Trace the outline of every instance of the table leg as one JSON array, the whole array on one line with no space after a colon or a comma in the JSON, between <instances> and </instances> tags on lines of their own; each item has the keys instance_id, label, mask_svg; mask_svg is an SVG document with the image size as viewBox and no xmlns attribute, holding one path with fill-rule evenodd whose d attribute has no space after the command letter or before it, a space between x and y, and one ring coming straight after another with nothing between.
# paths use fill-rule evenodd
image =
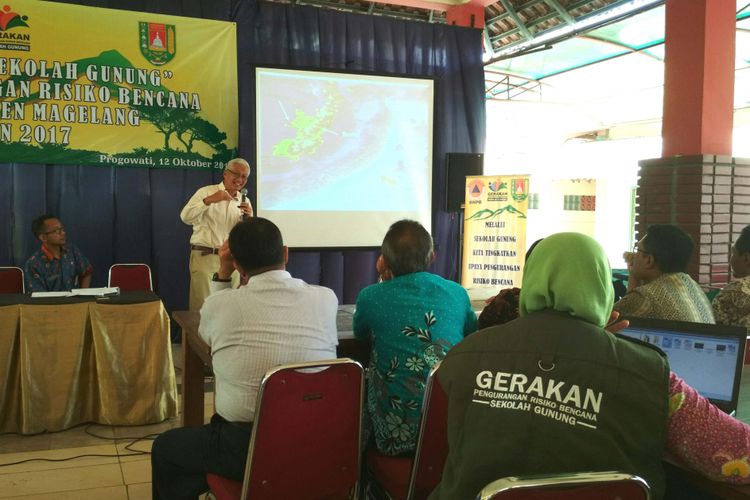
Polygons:
<instances>
[{"instance_id":1,"label":"table leg","mask_svg":"<svg viewBox=\"0 0 750 500\"><path fill-rule=\"evenodd\" d=\"M182 422L184 427L192 427L204 425L204 363L190 344L187 333L183 329L182 334L183 371L182 376L182 397L181 404Z\"/></svg>"}]
</instances>

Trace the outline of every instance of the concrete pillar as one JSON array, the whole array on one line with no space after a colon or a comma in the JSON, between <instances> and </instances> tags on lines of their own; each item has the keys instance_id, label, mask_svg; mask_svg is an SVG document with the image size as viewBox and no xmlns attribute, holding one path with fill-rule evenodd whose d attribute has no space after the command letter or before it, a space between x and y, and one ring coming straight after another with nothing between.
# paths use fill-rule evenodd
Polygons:
<instances>
[{"instance_id":1,"label":"concrete pillar","mask_svg":"<svg viewBox=\"0 0 750 500\"><path fill-rule=\"evenodd\" d=\"M744 225L750 223L750 160L732 158L732 143L736 13L736 0L666 0L665 73L662 158L642 161L637 193L636 223L637 237L642 237L650 224L667 223L678 225L691 234L697 246L688 272L703 286L721 286L729 281L729 254L732 242Z\"/></svg>"}]
</instances>

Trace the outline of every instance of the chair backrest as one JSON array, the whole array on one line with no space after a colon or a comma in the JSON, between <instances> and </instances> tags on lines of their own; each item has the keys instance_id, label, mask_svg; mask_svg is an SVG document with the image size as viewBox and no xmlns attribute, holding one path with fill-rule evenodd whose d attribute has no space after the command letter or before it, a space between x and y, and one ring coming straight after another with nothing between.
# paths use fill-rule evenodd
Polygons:
<instances>
[{"instance_id":1,"label":"chair backrest","mask_svg":"<svg viewBox=\"0 0 750 500\"><path fill-rule=\"evenodd\" d=\"M362 365L348 358L332 360L281 366L268 371L261 382L243 484L241 499L320 498L353 498L358 487L361 455L360 440L364 379Z\"/></svg>"},{"instance_id":2,"label":"chair backrest","mask_svg":"<svg viewBox=\"0 0 750 500\"><path fill-rule=\"evenodd\" d=\"M24 274L22 268L10 266L8 267L0 267L0 293L19 294L25 293Z\"/></svg>"},{"instance_id":3,"label":"chair backrest","mask_svg":"<svg viewBox=\"0 0 750 500\"><path fill-rule=\"evenodd\" d=\"M432 369L427 379L422 407L422 413L420 427L411 474L407 499L418 500L426 499L432 491L441 481L443 470L448 453L447 426L448 399L437 378L437 372L441 363L438 362Z\"/></svg>"},{"instance_id":4,"label":"chair backrest","mask_svg":"<svg viewBox=\"0 0 750 500\"><path fill-rule=\"evenodd\" d=\"M509 477L497 480L486 486L477 496L477 500L638 500L651 500L650 488L645 480L635 475L619 472L583 472L546 475Z\"/></svg>"},{"instance_id":5,"label":"chair backrest","mask_svg":"<svg viewBox=\"0 0 750 500\"><path fill-rule=\"evenodd\" d=\"M119 287L121 291L135 291L144 290L153 291L151 271L148 265L141 263L122 263L112 265L109 270L108 287Z\"/></svg>"}]
</instances>

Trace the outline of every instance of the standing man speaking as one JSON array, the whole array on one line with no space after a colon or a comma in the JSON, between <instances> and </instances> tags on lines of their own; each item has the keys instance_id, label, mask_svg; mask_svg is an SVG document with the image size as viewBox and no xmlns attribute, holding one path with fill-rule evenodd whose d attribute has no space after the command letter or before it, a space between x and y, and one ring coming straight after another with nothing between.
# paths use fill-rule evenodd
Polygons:
<instances>
[{"instance_id":1,"label":"standing man speaking","mask_svg":"<svg viewBox=\"0 0 750 500\"><path fill-rule=\"evenodd\" d=\"M181 220L185 223L193 226L193 233L190 239L190 258L189 267L191 275L189 302L190 310L199 311L210 290L210 281L219 268L218 250L227 239L230 231L237 222L253 215L253 209L246 195L247 191L244 187L250 174L250 167L247 161L241 158L236 158L229 161L223 173L223 181L217 185L211 185L200 188L190 199L180 213ZM239 275L235 272L232 276L233 287L236 287L239 281Z\"/></svg>"}]
</instances>

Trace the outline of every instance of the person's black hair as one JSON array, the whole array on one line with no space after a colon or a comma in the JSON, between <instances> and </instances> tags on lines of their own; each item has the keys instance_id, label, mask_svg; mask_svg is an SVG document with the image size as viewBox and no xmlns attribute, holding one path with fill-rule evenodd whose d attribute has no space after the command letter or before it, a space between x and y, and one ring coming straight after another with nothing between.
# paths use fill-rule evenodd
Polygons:
<instances>
[{"instance_id":1,"label":"person's black hair","mask_svg":"<svg viewBox=\"0 0 750 500\"><path fill-rule=\"evenodd\" d=\"M743 227L740 235L735 242L735 246L737 253L744 254L750 252L750 225Z\"/></svg>"},{"instance_id":2,"label":"person's black hair","mask_svg":"<svg viewBox=\"0 0 750 500\"><path fill-rule=\"evenodd\" d=\"M528 260L536 246L545 238L541 238L532 243L532 244L528 249L525 255L525 261L529 261Z\"/></svg>"},{"instance_id":3,"label":"person's black hair","mask_svg":"<svg viewBox=\"0 0 750 500\"><path fill-rule=\"evenodd\" d=\"M43 214L32 221L31 228L33 235L38 238L44 231L46 221L52 219L58 219L57 215L49 214Z\"/></svg>"},{"instance_id":4,"label":"person's black hair","mask_svg":"<svg viewBox=\"0 0 750 500\"><path fill-rule=\"evenodd\" d=\"M260 269L284 264L283 243L282 236L279 229L274 223L267 219L259 217L251 217L236 224L230 232L228 240L230 250L234 258L247 273Z\"/></svg>"},{"instance_id":5,"label":"person's black hair","mask_svg":"<svg viewBox=\"0 0 750 500\"><path fill-rule=\"evenodd\" d=\"M692 255L693 247L693 241L689 234L677 226L664 224L650 225L643 241L644 252L652 255L659 270L664 273L686 272L688 264Z\"/></svg>"},{"instance_id":6,"label":"person's black hair","mask_svg":"<svg viewBox=\"0 0 750 500\"><path fill-rule=\"evenodd\" d=\"M381 252L386 263L394 276L402 275L426 270L433 260L433 239L424 227L417 221L403 219L391 225L382 243Z\"/></svg>"}]
</instances>

